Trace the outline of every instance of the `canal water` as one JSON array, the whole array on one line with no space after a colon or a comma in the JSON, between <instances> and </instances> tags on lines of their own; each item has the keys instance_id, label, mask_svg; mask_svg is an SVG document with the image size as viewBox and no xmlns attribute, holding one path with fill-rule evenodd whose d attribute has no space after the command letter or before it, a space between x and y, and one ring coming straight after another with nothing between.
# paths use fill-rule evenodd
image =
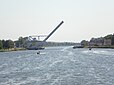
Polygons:
<instances>
[{"instance_id":1,"label":"canal water","mask_svg":"<svg viewBox=\"0 0 114 85\"><path fill-rule=\"evenodd\" d=\"M0 52L0 85L114 85L114 49L95 49L89 50L86 48L82 48L72 49L72 47L49 47L51 48L47 48L44 50L40 51L40 54L37 54L38 50L19 51L9 52Z\"/></svg>"}]
</instances>

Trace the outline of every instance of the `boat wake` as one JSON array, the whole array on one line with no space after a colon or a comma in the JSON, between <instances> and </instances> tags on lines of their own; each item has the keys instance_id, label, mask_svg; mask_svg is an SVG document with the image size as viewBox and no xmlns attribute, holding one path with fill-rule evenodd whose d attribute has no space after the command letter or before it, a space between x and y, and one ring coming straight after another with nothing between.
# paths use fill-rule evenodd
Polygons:
<instances>
[{"instance_id":1,"label":"boat wake","mask_svg":"<svg viewBox=\"0 0 114 85\"><path fill-rule=\"evenodd\" d=\"M103 54L108 55L110 53L108 51L102 50L97 50L99 51L95 50L90 50L86 51L82 51L82 53L87 54Z\"/></svg>"}]
</instances>

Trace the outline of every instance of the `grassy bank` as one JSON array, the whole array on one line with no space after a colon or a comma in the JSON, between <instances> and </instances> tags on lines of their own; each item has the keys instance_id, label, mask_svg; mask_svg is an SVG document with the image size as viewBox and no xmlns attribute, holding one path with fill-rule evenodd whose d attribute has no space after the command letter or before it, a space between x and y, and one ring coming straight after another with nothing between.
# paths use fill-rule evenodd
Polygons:
<instances>
[{"instance_id":1,"label":"grassy bank","mask_svg":"<svg viewBox=\"0 0 114 85\"><path fill-rule=\"evenodd\" d=\"M1 49L0 52L6 52L15 51L26 50L25 48L10 48L8 49Z\"/></svg>"},{"instance_id":2,"label":"grassy bank","mask_svg":"<svg viewBox=\"0 0 114 85\"><path fill-rule=\"evenodd\" d=\"M105 48L109 48L114 49L114 46L91 46L91 48ZM89 46L84 47L86 48L90 48Z\"/></svg>"}]
</instances>

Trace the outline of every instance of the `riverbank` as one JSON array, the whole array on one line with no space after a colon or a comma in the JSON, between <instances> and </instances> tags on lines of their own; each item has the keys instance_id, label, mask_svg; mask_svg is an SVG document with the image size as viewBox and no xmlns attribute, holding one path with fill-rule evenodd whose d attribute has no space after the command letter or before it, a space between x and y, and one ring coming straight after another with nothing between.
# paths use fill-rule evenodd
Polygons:
<instances>
[{"instance_id":1,"label":"riverbank","mask_svg":"<svg viewBox=\"0 0 114 85\"><path fill-rule=\"evenodd\" d=\"M6 52L15 51L26 50L25 48L10 48L8 49L1 49L0 52Z\"/></svg>"},{"instance_id":2,"label":"riverbank","mask_svg":"<svg viewBox=\"0 0 114 85\"><path fill-rule=\"evenodd\" d=\"M114 46L90 46L92 47L88 46L83 47L86 48L107 48L114 49Z\"/></svg>"}]
</instances>

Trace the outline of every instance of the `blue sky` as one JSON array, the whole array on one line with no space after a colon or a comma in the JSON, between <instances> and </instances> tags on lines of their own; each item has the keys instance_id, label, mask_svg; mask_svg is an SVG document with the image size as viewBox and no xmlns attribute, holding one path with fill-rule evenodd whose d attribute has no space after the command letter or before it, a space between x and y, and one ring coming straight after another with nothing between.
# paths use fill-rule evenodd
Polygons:
<instances>
[{"instance_id":1,"label":"blue sky","mask_svg":"<svg viewBox=\"0 0 114 85\"><path fill-rule=\"evenodd\" d=\"M49 39L49 41L68 41L79 42L84 39L88 40L92 38L93 37L99 37L114 33L114 0L0 0L0 39L10 39L14 40L19 39L17 38L21 36L40 35L48 35L63 19L64 23Z\"/></svg>"}]
</instances>

